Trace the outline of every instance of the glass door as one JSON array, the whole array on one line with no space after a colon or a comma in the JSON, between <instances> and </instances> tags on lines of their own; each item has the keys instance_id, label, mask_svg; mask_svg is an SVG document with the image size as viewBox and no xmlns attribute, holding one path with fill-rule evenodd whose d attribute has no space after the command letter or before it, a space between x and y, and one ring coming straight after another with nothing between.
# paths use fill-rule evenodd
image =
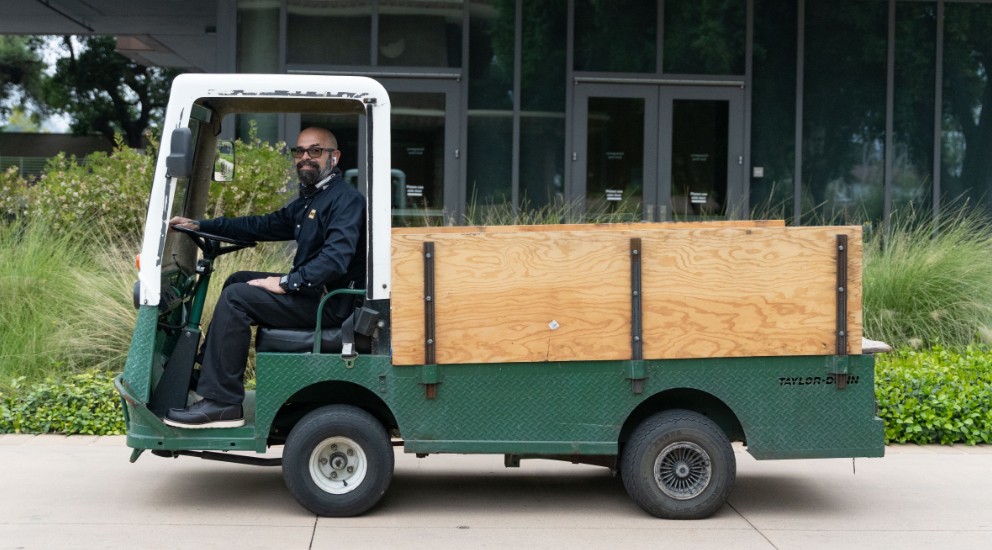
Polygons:
<instances>
[{"instance_id":1,"label":"glass door","mask_svg":"<svg viewBox=\"0 0 992 550\"><path fill-rule=\"evenodd\" d=\"M612 213L611 219L628 217L648 221L716 219L741 216L746 208L746 193L743 164L743 90L739 88L690 86L581 84L576 88L572 196L581 198L593 220L602 213Z\"/></svg>"},{"instance_id":2,"label":"glass door","mask_svg":"<svg viewBox=\"0 0 992 550\"><path fill-rule=\"evenodd\" d=\"M423 80L395 78L391 79L379 78L380 82L390 94L391 112L393 226L443 225L445 212L457 212L457 179L459 171L458 130L459 86L455 80Z\"/></svg>"},{"instance_id":3,"label":"glass door","mask_svg":"<svg viewBox=\"0 0 992 550\"><path fill-rule=\"evenodd\" d=\"M574 125L575 149L572 159L575 166L571 195L584 203L586 214L592 219L646 219L643 212L645 204L656 202L657 163L651 149L657 138L658 101L656 86L640 86L582 85L577 87L575 99L576 112Z\"/></svg>"},{"instance_id":4,"label":"glass door","mask_svg":"<svg viewBox=\"0 0 992 550\"><path fill-rule=\"evenodd\" d=\"M743 90L739 88L715 87L662 86L659 91L660 108L659 163L659 202L655 205L659 213L658 219L686 220L719 219L745 217L747 202L743 162L744 149L743 122Z\"/></svg>"}]
</instances>

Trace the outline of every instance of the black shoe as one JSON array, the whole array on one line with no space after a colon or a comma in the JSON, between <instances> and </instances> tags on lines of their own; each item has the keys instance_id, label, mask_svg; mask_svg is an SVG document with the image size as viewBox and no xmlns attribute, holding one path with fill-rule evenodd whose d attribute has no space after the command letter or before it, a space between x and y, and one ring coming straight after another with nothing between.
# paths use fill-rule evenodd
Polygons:
<instances>
[{"instance_id":1,"label":"black shoe","mask_svg":"<svg viewBox=\"0 0 992 550\"><path fill-rule=\"evenodd\" d=\"M166 425L182 428L224 428L239 427L244 425L242 406L238 404L226 404L204 398L185 409L170 409L164 420Z\"/></svg>"}]
</instances>

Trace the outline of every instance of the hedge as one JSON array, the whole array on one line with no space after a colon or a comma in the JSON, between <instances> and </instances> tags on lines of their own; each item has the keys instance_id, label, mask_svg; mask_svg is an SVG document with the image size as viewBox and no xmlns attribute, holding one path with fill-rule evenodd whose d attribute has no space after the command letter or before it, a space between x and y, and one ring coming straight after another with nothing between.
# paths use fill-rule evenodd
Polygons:
<instances>
[{"instance_id":1,"label":"hedge","mask_svg":"<svg viewBox=\"0 0 992 550\"><path fill-rule=\"evenodd\" d=\"M11 395L0 394L0 433L59 433L73 435L124 435L125 429L121 408L121 401L112 384L112 374L101 371L90 371L73 375L63 380L51 379L21 391L15 388Z\"/></svg>"},{"instance_id":2,"label":"hedge","mask_svg":"<svg viewBox=\"0 0 992 550\"><path fill-rule=\"evenodd\" d=\"M957 351L936 346L927 351L899 350L890 354L878 356L876 364L876 392L880 415L885 422L886 442L929 444L944 444L963 443L971 445L992 443L992 350L986 347L970 346Z\"/></svg>"},{"instance_id":3,"label":"hedge","mask_svg":"<svg viewBox=\"0 0 992 550\"><path fill-rule=\"evenodd\" d=\"M81 159L60 153L48 160L42 175L37 180L20 178L15 167L0 173L0 221L13 218L46 222L54 231L97 221L115 230L120 236L141 236L155 165L158 143L151 135L145 151L127 147L119 136L113 153L95 152ZM270 143L261 141L253 124L246 141L235 140L236 168L231 182L212 182L205 215L209 217L245 215L276 210L295 192L295 185L287 185L293 178L291 161L284 142Z\"/></svg>"}]
</instances>

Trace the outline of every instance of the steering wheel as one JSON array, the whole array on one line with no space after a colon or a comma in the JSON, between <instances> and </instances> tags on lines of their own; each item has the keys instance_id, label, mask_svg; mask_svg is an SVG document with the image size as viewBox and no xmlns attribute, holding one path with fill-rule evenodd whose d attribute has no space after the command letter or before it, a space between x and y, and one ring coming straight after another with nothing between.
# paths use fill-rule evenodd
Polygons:
<instances>
[{"instance_id":1,"label":"steering wheel","mask_svg":"<svg viewBox=\"0 0 992 550\"><path fill-rule=\"evenodd\" d=\"M213 260L218 256L246 248L256 246L258 242L239 240L224 236L212 234L175 225L170 225L170 228L176 231L187 235L203 253L205 259Z\"/></svg>"}]
</instances>

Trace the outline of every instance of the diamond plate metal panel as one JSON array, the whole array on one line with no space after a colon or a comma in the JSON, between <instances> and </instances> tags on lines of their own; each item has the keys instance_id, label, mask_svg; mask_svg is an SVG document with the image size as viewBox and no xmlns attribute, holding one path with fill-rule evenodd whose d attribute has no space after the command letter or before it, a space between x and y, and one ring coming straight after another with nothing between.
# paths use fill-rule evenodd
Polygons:
<instances>
[{"instance_id":1,"label":"diamond plate metal panel","mask_svg":"<svg viewBox=\"0 0 992 550\"><path fill-rule=\"evenodd\" d=\"M672 379L670 384L696 388L710 393L728 405L741 422L746 435L749 452L757 458L844 457L849 456L881 456L884 452L883 423L875 414L873 356L848 356L848 384L843 390L837 387L834 373L835 357L831 356L753 358L738 360L707 360L699 362L682 361L658 372L659 376L667 376Z\"/></svg>"},{"instance_id":2,"label":"diamond plate metal panel","mask_svg":"<svg viewBox=\"0 0 992 550\"><path fill-rule=\"evenodd\" d=\"M158 307L141 306L138 311L137 319L128 354L123 375L123 379L136 399L147 402L151 394L151 383L152 363L155 349L158 312Z\"/></svg>"},{"instance_id":3,"label":"diamond plate metal panel","mask_svg":"<svg viewBox=\"0 0 992 550\"><path fill-rule=\"evenodd\" d=\"M735 413L745 430L750 452L760 458L831 456L880 456L883 451L882 423L875 417L872 361L869 356L852 360L849 386L842 391L832 384L826 357L775 357L759 358L647 362L647 377L642 394L633 394L623 362L445 366L436 401L422 402L422 397L397 388L394 402L403 413L396 416L405 420L404 434L408 447L424 453L434 449L462 452L492 452L496 449L518 448L520 452L616 452L621 427L634 409L653 395L679 387L707 392L723 402Z\"/></svg>"},{"instance_id":4,"label":"diamond plate metal panel","mask_svg":"<svg viewBox=\"0 0 992 550\"><path fill-rule=\"evenodd\" d=\"M617 453L619 433L634 408L658 394L678 387L706 392L725 403L736 415L745 430L750 452L759 458L879 456L883 453L882 423L874 414L873 359L869 356L851 356L849 363L850 381L846 389L837 389L830 372L834 367L834 357L776 357L646 362L644 392L636 395L631 389L627 362L594 362L438 366L437 398L426 399L420 367L392 367L385 357L361 357L351 370L336 356L261 354L259 359L257 427L261 438L282 404L301 388L331 379L360 385L379 395L396 416L408 452L502 453L507 452L602 454Z\"/></svg>"},{"instance_id":5,"label":"diamond plate metal panel","mask_svg":"<svg viewBox=\"0 0 992 550\"><path fill-rule=\"evenodd\" d=\"M350 369L338 355L289 354L285 353L259 353L256 357L256 399L255 422L258 437L264 440L279 409L296 393L302 389L315 384L333 381L350 383L365 387L376 394L392 407L380 378L393 372L388 357L367 355L358 357Z\"/></svg>"},{"instance_id":6,"label":"diamond plate metal panel","mask_svg":"<svg viewBox=\"0 0 992 550\"><path fill-rule=\"evenodd\" d=\"M203 433L188 441L179 433L163 433L158 426L131 425L128 433L163 439L162 448L214 448L222 443L242 448L253 439L255 450L263 453L269 431L277 412L296 392L319 383L336 382L359 385L380 398L395 416L408 452L575 454L616 454L620 434L632 411L647 401L661 409L666 405L653 397L672 389L684 388L704 392L727 404L744 427L749 451L757 458L880 456L884 452L881 420L874 413L873 359L868 355L845 358L849 375L848 387L840 389L833 383L838 357L822 356L644 361L643 393L632 392L630 363L623 361L435 366L438 381L436 399L426 398L422 366L393 367L386 356L360 356L351 369L339 356L329 355L259 353L254 423L236 434L218 430L215 441ZM128 361L128 369L137 369L139 359L149 365L154 352L138 346ZM134 382L124 377L127 385L147 383L139 375ZM149 330L140 323L136 332Z\"/></svg>"}]
</instances>

